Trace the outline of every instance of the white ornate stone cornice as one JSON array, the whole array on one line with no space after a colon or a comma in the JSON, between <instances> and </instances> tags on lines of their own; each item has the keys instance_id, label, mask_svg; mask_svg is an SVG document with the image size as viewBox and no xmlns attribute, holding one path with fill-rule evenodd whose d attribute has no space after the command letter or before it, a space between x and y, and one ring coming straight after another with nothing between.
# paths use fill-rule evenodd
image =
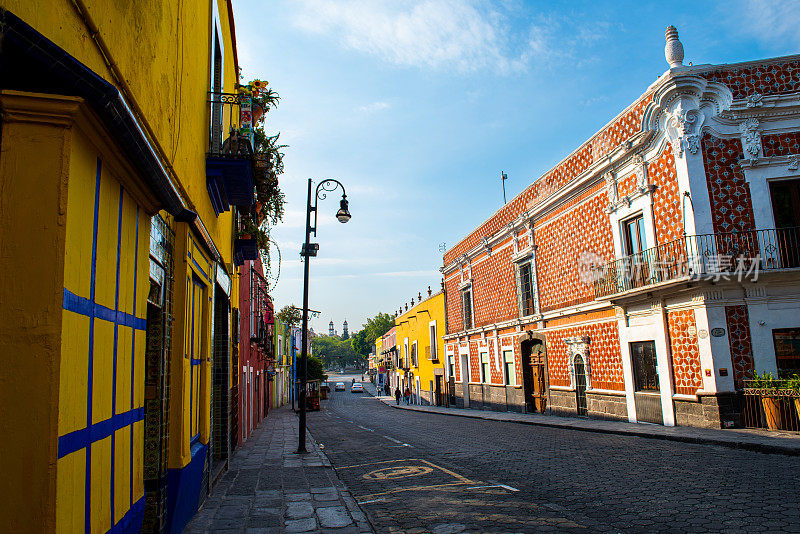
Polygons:
<instances>
[{"instance_id":1,"label":"white ornate stone cornice","mask_svg":"<svg viewBox=\"0 0 800 534\"><path fill-rule=\"evenodd\" d=\"M683 157L686 152L694 154L699 150L701 130L706 121L729 109L733 101L732 93L723 83L710 82L702 76L676 73L667 75L653 95L653 100L646 109L643 118L643 130L665 132L673 147L676 157Z\"/></svg>"},{"instance_id":2,"label":"white ornate stone cornice","mask_svg":"<svg viewBox=\"0 0 800 534\"><path fill-rule=\"evenodd\" d=\"M739 165L743 168L753 168L775 166L785 166L788 172L792 174L800 172L800 155L791 155L787 156L776 156L753 158L747 158L739 161Z\"/></svg>"}]
</instances>

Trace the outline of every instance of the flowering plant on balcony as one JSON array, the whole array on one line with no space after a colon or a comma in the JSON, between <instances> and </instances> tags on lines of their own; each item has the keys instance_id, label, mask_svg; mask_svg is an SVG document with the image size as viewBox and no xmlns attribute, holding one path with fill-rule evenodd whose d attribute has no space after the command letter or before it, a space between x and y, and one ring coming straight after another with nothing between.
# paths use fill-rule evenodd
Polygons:
<instances>
[{"instance_id":1,"label":"flowering plant on balcony","mask_svg":"<svg viewBox=\"0 0 800 534\"><path fill-rule=\"evenodd\" d=\"M238 89L239 93L251 96L254 123L259 124L263 121L265 114L271 109L277 106L280 99L279 94L270 88L268 82L258 79L254 79L245 85L239 84Z\"/></svg>"},{"instance_id":2,"label":"flowering plant on balcony","mask_svg":"<svg viewBox=\"0 0 800 534\"><path fill-rule=\"evenodd\" d=\"M247 214L241 216L241 222L235 236L237 239L248 240L255 240L258 250L267 250L269 246L269 233L260 226L257 223L251 215Z\"/></svg>"}]
</instances>

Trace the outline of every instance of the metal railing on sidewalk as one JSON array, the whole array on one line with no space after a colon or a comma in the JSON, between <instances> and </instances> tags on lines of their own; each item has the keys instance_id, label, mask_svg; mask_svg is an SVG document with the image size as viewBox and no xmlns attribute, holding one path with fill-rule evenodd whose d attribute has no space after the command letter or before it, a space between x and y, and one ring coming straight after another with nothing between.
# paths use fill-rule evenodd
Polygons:
<instances>
[{"instance_id":1,"label":"metal railing on sidewalk","mask_svg":"<svg viewBox=\"0 0 800 534\"><path fill-rule=\"evenodd\" d=\"M743 392L743 412L742 417L744 426L750 428L764 428L770 430L783 430L796 432L800 431L800 390L792 386L792 380L776 380L768 387L760 387L759 380L745 380Z\"/></svg>"}]
</instances>

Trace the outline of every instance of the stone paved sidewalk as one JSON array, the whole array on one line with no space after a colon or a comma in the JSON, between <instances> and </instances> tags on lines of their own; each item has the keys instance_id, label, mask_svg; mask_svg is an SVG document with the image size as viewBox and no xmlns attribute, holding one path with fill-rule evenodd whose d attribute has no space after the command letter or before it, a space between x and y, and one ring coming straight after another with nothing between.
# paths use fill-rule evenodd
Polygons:
<instances>
[{"instance_id":1,"label":"stone paved sidewalk","mask_svg":"<svg viewBox=\"0 0 800 534\"><path fill-rule=\"evenodd\" d=\"M800 433L763 431L754 429L707 429L683 426L669 427L658 425L591 419L563 417L549 415L486 411L481 410L413 405L406 406L402 403L397 407L394 397L378 397L386 404L394 408L405 410L493 420L594 432L628 435L648 438L716 445L762 452L792 455L800 455ZM375 394L375 386L369 387L365 382L365 388L370 394Z\"/></svg>"},{"instance_id":2,"label":"stone paved sidewalk","mask_svg":"<svg viewBox=\"0 0 800 534\"><path fill-rule=\"evenodd\" d=\"M262 533L267 534L313 532L352 534L373 532L372 528L356 502L338 477L327 458L307 431L307 455L295 455L298 441L298 419L289 408L274 409L243 445L236 450L230 463L230 469L221 479L186 529L186 533Z\"/></svg>"}]
</instances>

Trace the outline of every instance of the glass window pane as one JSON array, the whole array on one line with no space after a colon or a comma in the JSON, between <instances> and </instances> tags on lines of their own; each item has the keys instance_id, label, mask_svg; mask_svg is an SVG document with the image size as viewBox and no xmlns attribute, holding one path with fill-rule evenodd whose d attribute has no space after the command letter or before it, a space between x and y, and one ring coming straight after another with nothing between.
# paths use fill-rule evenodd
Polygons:
<instances>
[{"instance_id":1,"label":"glass window pane","mask_svg":"<svg viewBox=\"0 0 800 534\"><path fill-rule=\"evenodd\" d=\"M633 362L635 387L636 391L649 391L656 392L660 391L655 348L654 341L631 343L631 355Z\"/></svg>"}]
</instances>

